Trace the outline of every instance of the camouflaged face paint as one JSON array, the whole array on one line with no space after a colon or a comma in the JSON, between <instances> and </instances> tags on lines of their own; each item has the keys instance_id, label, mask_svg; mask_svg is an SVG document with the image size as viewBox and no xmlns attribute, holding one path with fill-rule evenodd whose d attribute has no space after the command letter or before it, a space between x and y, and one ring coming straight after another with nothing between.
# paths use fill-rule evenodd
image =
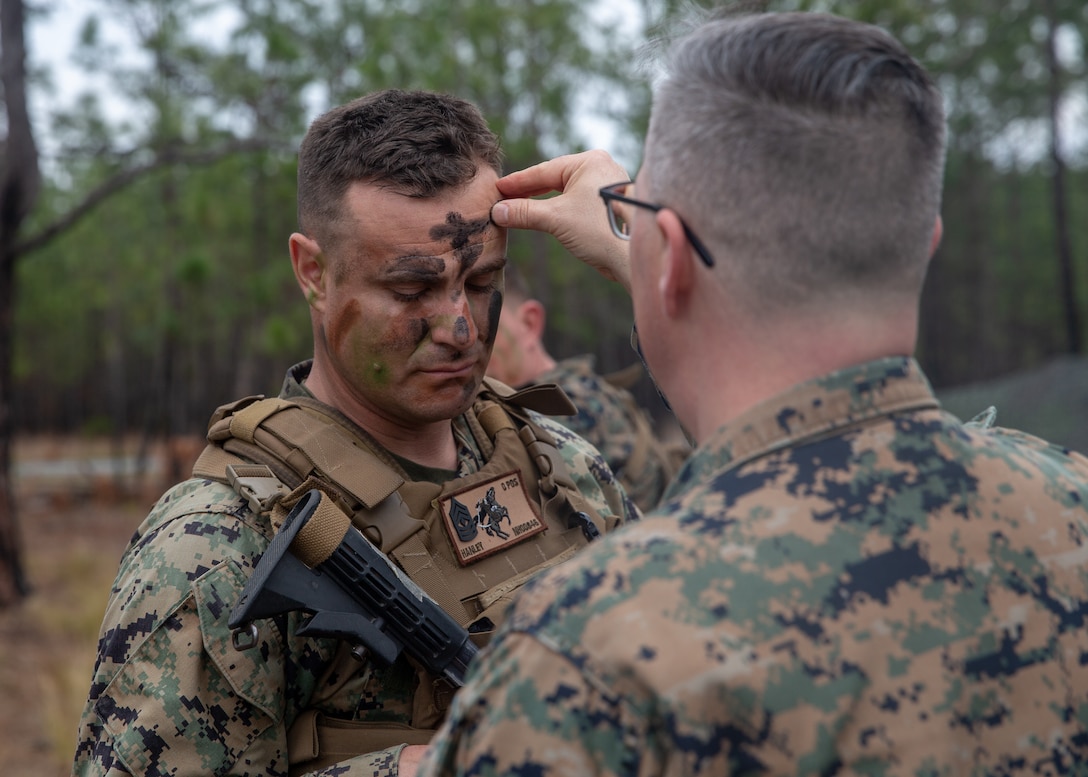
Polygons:
<instances>
[{"instance_id":1,"label":"camouflaged face paint","mask_svg":"<svg viewBox=\"0 0 1088 777\"><path fill-rule=\"evenodd\" d=\"M417 330L416 339L417 344L422 343L428 335L430 331L430 325L427 319L421 318L416 320L416 326Z\"/></svg>"},{"instance_id":2,"label":"camouflaged face paint","mask_svg":"<svg viewBox=\"0 0 1088 777\"><path fill-rule=\"evenodd\" d=\"M453 337L458 343L467 344L470 332L467 320L462 315L455 320L453 328Z\"/></svg>"},{"instance_id":3,"label":"camouflaged face paint","mask_svg":"<svg viewBox=\"0 0 1088 777\"><path fill-rule=\"evenodd\" d=\"M498 289L492 292L489 302L487 314L488 331L485 333L484 342L489 345L493 344L498 332L499 322L504 296Z\"/></svg>"},{"instance_id":4,"label":"camouflaged face paint","mask_svg":"<svg viewBox=\"0 0 1088 777\"><path fill-rule=\"evenodd\" d=\"M482 243L470 243L471 238L484 232L490 225L489 217L466 222L461 214L456 212L449 212L446 217L446 224L433 227L430 231L431 240L448 240L455 255L461 263L462 272L466 271L472 267L480 256L483 250Z\"/></svg>"},{"instance_id":5,"label":"camouflaged face paint","mask_svg":"<svg viewBox=\"0 0 1088 777\"><path fill-rule=\"evenodd\" d=\"M361 318L361 312L358 303L352 300L339 314L333 317L328 326L327 337L328 346L335 352L340 350L343 344L344 338L348 336L356 325L357 321Z\"/></svg>"}]
</instances>

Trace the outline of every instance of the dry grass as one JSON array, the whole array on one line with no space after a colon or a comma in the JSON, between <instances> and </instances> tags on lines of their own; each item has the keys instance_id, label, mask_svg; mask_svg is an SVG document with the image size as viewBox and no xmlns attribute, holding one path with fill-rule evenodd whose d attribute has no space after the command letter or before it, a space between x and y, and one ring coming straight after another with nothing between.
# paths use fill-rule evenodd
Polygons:
<instances>
[{"instance_id":1,"label":"dry grass","mask_svg":"<svg viewBox=\"0 0 1088 777\"><path fill-rule=\"evenodd\" d=\"M0 762L3 775L70 775L78 723L90 682L99 627L118 562L125 545L164 485L159 476L146 476L139 484L81 474L59 480L46 477L17 477L16 485L25 569L32 590L30 596L18 607L0 611ZM108 454L108 445L99 441L39 439L16 441L16 462ZM155 452L156 469L162 472L166 449Z\"/></svg>"}]
</instances>

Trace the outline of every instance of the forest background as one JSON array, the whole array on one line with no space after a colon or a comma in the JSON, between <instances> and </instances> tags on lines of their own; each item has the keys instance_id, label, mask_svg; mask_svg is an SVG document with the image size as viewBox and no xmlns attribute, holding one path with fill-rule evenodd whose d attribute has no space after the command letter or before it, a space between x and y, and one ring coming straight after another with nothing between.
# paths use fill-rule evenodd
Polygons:
<instances>
[{"instance_id":1,"label":"forest background","mask_svg":"<svg viewBox=\"0 0 1088 777\"><path fill-rule=\"evenodd\" d=\"M212 408L237 396L278 391L285 367L309 354L310 323L286 256L286 238L295 226L295 148L315 114L372 89L392 86L446 90L476 101L504 140L509 171L557 154L605 144L634 174L646 119L652 60L642 48L690 7L667 0L412 1L354 0L40 0L27 23L48 25L50 12L80 15L77 39L56 41L77 67L96 76L96 87L61 101L47 58L30 50L27 90L39 120L41 195L20 228L12 290L14 333L8 396L14 433L142 434L152 439L202 430ZM924 295L919 359L938 390L1005 375L1084 351L1088 229L1088 91L1083 39L1088 7L1078 0L772 1L748 6L829 10L879 23L899 35L939 78L948 102L951 136L944 210L945 234ZM631 364L629 303L619 289L569 258L550 238L517 232L509 252L550 310L550 348L562 355L592 351L605 372Z\"/></svg>"},{"instance_id":2,"label":"forest background","mask_svg":"<svg viewBox=\"0 0 1088 777\"><path fill-rule=\"evenodd\" d=\"M90 669L98 623L122 544L163 485L183 474L190 454L215 406L247 394L277 392L287 366L309 355L309 318L290 271L285 239L295 226L295 149L310 120L329 107L383 86L449 91L478 103L504 141L508 171L560 154L603 145L634 174L646 121L654 58L646 43L666 36L697 5L666 0L158 0L2 0L4 133L0 187L0 604L15 605L0 613L0 754L7 774L65 772ZM995 403L1000 422L1087 450L1088 366L1084 358L1088 273L1088 88L1084 44L1088 8L1082 0L772 0L742 4L753 9L830 11L880 24L901 38L941 80L951 128L944 208L945 235L926 284L918 357L945 404L963 417ZM623 294L537 234L511 235L510 254L549 309L548 347L558 356L592 352L604 372L631 365L629 303ZM55 63L64 60L87 76L79 90L64 89ZM645 378L635 392L660 418L665 416ZM46 460L76 460L74 468L33 468ZM103 476L94 466L103 459L125 464ZM75 31L71 38L41 33L55 27ZM55 656L42 645L76 643Z\"/></svg>"}]
</instances>

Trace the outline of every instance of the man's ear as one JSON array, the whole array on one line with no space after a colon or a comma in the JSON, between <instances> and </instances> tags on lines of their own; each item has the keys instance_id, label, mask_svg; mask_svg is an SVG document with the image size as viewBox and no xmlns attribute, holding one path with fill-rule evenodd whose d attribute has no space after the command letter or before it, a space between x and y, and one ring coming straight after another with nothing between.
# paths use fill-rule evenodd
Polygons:
<instances>
[{"instance_id":1,"label":"man's ear","mask_svg":"<svg viewBox=\"0 0 1088 777\"><path fill-rule=\"evenodd\" d=\"M525 330L538 340L542 338L546 324L546 312L542 303L534 299L530 299L521 303L517 309L517 316Z\"/></svg>"},{"instance_id":2,"label":"man's ear","mask_svg":"<svg viewBox=\"0 0 1088 777\"><path fill-rule=\"evenodd\" d=\"M940 243L943 233L943 222L940 215L938 215L935 221L934 227L931 239L930 250L930 258L932 258L936 251Z\"/></svg>"},{"instance_id":3,"label":"man's ear","mask_svg":"<svg viewBox=\"0 0 1088 777\"><path fill-rule=\"evenodd\" d=\"M289 237L289 245L292 264L296 279L309 305L319 309L325 297L326 261L318 243L310 237L296 232Z\"/></svg>"},{"instance_id":4,"label":"man's ear","mask_svg":"<svg viewBox=\"0 0 1088 777\"><path fill-rule=\"evenodd\" d=\"M665 241L661 273L658 280L659 289L666 314L675 318L687 308L695 279L694 252L688 240L682 223L677 215L666 207L656 214L656 221L663 234Z\"/></svg>"}]
</instances>

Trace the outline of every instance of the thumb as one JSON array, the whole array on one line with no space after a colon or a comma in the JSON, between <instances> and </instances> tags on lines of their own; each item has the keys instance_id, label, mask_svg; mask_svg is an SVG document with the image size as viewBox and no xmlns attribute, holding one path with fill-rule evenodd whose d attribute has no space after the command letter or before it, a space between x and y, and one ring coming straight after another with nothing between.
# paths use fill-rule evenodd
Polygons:
<instances>
[{"instance_id":1,"label":"thumb","mask_svg":"<svg viewBox=\"0 0 1088 777\"><path fill-rule=\"evenodd\" d=\"M545 229L542 219L545 214L539 213L541 202L529 199L509 199L499 201L491 207L491 221L500 227L522 229Z\"/></svg>"}]
</instances>

